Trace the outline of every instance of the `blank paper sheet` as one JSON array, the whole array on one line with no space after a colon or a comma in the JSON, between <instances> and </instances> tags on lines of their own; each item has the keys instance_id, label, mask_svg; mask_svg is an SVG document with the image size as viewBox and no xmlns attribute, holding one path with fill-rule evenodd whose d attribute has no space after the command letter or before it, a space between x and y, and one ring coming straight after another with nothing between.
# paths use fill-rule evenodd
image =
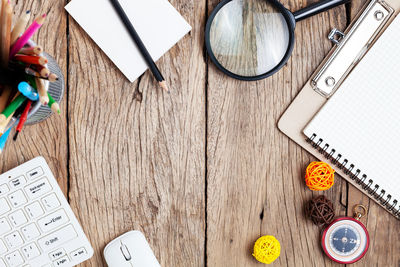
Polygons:
<instances>
[{"instance_id":1,"label":"blank paper sheet","mask_svg":"<svg viewBox=\"0 0 400 267\"><path fill-rule=\"evenodd\" d=\"M134 81L148 69L147 65L141 54L109 0L72 0L65 8L71 15L131 82ZM190 26L170 3L166 0L119 0L119 1L155 62L172 47L186 34L191 30Z\"/></svg>"}]
</instances>

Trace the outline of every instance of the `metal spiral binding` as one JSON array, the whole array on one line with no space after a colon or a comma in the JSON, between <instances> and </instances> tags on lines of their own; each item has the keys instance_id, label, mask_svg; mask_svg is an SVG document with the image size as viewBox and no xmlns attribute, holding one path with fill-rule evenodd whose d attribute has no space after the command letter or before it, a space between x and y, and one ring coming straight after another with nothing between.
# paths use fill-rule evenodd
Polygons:
<instances>
[{"instance_id":1,"label":"metal spiral binding","mask_svg":"<svg viewBox=\"0 0 400 267\"><path fill-rule=\"evenodd\" d=\"M386 194L386 190L380 188L379 184L374 184L373 180L368 178L366 174L361 175L362 171L356 168L355 164L349 164L349 160L345 158L342 154L338 153L336 155L336 150L332 147L328 153L330 146L328 143L323 144L324 142L323 138L318 138L315 133L305 141L309 143L323 155L328 160L334 165L340 169L361 187L365 191L383 205L387 210L391 212L400 220L400 205L396 208L399 200L395 199L391 202L392 196L391 194ZM344 159L340 162L343 157Z\"/></svg>"}]
</instances>

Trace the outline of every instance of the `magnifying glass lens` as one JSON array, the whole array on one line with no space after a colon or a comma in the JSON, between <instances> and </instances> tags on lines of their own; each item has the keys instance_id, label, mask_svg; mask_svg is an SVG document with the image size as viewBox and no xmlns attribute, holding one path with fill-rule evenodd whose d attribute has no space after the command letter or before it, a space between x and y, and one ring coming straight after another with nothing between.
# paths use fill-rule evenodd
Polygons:
<instances>
[{"instance_id":1,"label":"magnifying glass lens","mask_svg":"<svg viewBox=\"0 0 400 267\"><path fill-rule=\"evenodd\" d=\"M281 62L289 48L289 28L284 17L278 9L267 0L234 0L224 5L216 14L211 24L210 31L210 47L214 56L221 66L230 72L237 75L247 77L252 77L265 74L274 69Z\"/></svg>"}]
</instances>

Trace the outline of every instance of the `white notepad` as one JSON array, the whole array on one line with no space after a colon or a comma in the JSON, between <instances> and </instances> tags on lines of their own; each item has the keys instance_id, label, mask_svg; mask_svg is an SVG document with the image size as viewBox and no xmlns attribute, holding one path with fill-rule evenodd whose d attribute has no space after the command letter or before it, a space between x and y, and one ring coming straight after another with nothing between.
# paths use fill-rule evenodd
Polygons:
<instances>
[{"instance_id":1,"label":"white notepad","mask_svg":"<svg viewBox=\"0 0 400 267\"><path fill-rule=\"evenodd\" d=\"M132 83L134 81L148 69L147 65L141 54L109 0L72 0L65 8L70 14ZM119 0L119 1L152 57L156 61L181 39L181 38L191 30L190 26L167 0Z\"/></svg>"},{"instance_id":2,"label":"white notepad","mask_svg":"<svg viewBox=\"0 0 400 267\"><path fill-rule=\"evenodd\" d=\"M308 137L314 136L314 142L321 142L320 147L325 148L328 155L334 148L333 158L341 155L339 162L343 163L347 159L347 168L354 163L353 175L359 168L361 172L359 179L363 174L367 175L366 184L373 179L372 187L379 184L378 194L385 189L385 198L388 194L392 196L391 200L400 200L400 178L396 170L400 163L400 48L399 44L400 36L400 20L398 16L373 46L344 82L335 94L328 101L307 126L304 130L304 134Z\"/></svg>"}]
</instances>

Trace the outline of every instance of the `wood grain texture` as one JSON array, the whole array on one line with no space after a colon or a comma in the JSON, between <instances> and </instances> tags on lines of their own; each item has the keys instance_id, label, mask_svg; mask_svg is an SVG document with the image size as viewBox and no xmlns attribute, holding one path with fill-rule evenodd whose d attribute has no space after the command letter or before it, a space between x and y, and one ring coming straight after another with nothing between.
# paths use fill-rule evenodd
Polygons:
<instances>
[{"instance_id":1,"label":"wood grain texture","mask_svg":"<svg viewBox=\"0 0 400 267\"><path fill-rule=\"evenodd\" d=\"M67 137L66 104L65 97L61 104L62 116L53 116L49 119L39 124L24 127L23 131L19 136L17 141L13 142L11 137L7 142L5 150L1 156L0 169L3 172L19 165L37 156L44 156L48 162L65 194L67 193L68 178L67 163L68 148ZM65 3L63 1L51 0L46 1L12 1L14 8L14 14L13 21L15 23L19 15L29 10L32 12L31 23L37 15L44 13L48 13L47 21L33 38L34 41L42 46L46 52L55 58L65 76L67 67L66 20L66 15L63 9Z\"/></svg>"},{"instance_id":2,"label":"wood grain texture","mask_svg":"<svg viewBox=\"0 0 400 267\"><path fill-rule=\"evenodd\" d=\"M260 266L251 256L252 245L259 236L269 234L276 236L280 240L282 249L280 258L273 264L277 266L336 266L320 252L319 240L320 228L314 226L304 216L304 205L314 194L305 187L303 176L306 166L314 159L277 130L276 124L280 116L332 46L327 40L326 36L333 27L346 27L346 13L343 6L331 11L298 23L296 31L297 39L293 56L285 68L271 78L257 82L240 82L229 78L218 71L210 62L209 69L208 96L208 154L207 256L208 266ZM340 179L336 182L335 189L326 193L336 204L336 214L345 214L345 209L339 206L344 181ZM310 1L281 1L293 11L312 3ZM209 1L209 11L219 2Z\"/></svg>"},{"instance_id":3,"label":"wood grain texture","mask_svg":"<svg viewBox=\"0 0 400 267\"><path fill-rule=\"evenodd\" d=\"M351 215L351 208L359 202L369 206L369 215L365 220L372 242L367 257L354 266L398 266L400 242L398 221L356 189L338 177L332 190L322 193L314 193L306 189L303 176L306 166L315 159L281 133L276 126L276 122L333 45L325 38L333 26L343 30L367 0L353 0L347 12L343 6L298 23L296 29L296 42L292 57L284 68L271 78L256 82L242 82L229 78L218 70L207 58L204 47L204 28L207 16L220 0L170 0L194 29L157 63L171 86L170 96L161 90L149 72L131 85L74 20L67 16L63 7L69 1L18 1L14 12L18 14L30 8L35 15L50 10L48 20L35 38L59 63L68 81L66 100L62 101L63 116L52 118L38 125L26 127L16 143L9 142L0 165L3 172L39 155L45 157L63 189L95 250L95 257L79 266L106 266L102 254L103 248L109 241L127 231L134 229L143 231L162 266L261 266L251 257L252 247L256 239L262 235L271 234L280 240L282 248L281 256L272 266L338 266L324 256L320 248L320 228L315 226L304 216L304 204L315 195L324 194L334 202L337 215ZM292 12L318 0L281 0Z\"/></svg>"},{"instance_id":4,"label":"wood grain texture","mask_svg":"<svg viewBox=\"0 0 400 267\"><path fill-rule=\"evenodd\" d=\"M103 247L114 238L129 230L141 230L146 236L158 259L163 266L204 266L205 221L205 89L206 67L203 54L203 35L206 1L193 1L175 0L171 2L193 27L192 31L157 63L170 85L171 95L163 92L149 72L132 85L126 79L74 21L70 19L69 120L71 186L69 195L72 207L76 212L95 250L95 257L81 266L105 266L102 255Z\"/></svg>"}]
</instances>

